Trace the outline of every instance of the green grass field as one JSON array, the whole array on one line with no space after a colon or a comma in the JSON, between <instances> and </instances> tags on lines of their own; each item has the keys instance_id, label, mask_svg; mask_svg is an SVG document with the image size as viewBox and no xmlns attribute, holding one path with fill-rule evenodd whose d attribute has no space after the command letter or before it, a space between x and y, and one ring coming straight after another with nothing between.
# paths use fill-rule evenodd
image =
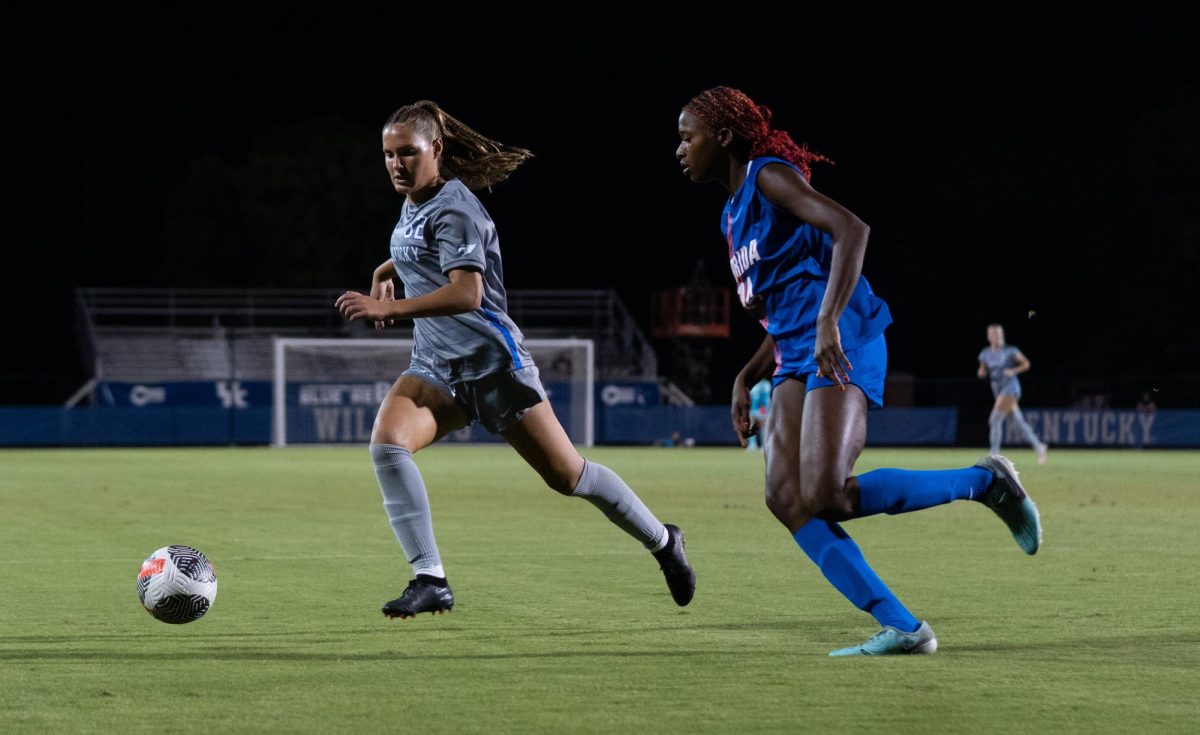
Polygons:
<instances>
[{"instance_id":1,"label":"green grass field","mask_svg":"<svg viewBox=\"0 0 1200 735\"><path fill-rule=\"evenodd\" d=\"M828 650L864 640L877 626L834 591L762 505L761 455L734 449L596 449L587 454L621 473L664 520L682 525L699 579L695 601L683 610L672 604L654 560L587 503L545 490L511 450L501 447L444 447L418 456L431 496L438 538L458 603L452 615L389 622L378 607L403 589L409 572L385 519L366 449L316 448L0 451L0 732L374 733L383 731L568 733L933 732L1200 732L1200 452L1054 452L1044 468L1020 449L1011 455L1044 516L1046 543L1035 558L1022 554L1001 522L978 503L958 503L904 516L863 519L847 525L873 565L910 608L934 626L942 648L933 656L830 660ZM194 545L215 561L220 594L206 618L183 627L161 624L141 610L134 587L139 564L155 548L174 543ZM972 463L980 452L957 450L867 450L859 466L949 467Z\"/></svg>"}]
</instances>

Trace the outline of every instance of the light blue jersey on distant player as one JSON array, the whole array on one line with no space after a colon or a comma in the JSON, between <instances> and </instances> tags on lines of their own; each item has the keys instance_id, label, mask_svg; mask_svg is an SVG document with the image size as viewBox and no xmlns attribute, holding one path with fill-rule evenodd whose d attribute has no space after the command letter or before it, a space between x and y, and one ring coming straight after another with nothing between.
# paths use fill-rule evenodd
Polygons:
<instances>
[{"instance_id":1,"label":"light blue jersey on distant player","mask_svg":"<svg viewBox=\"0 0 1200 735\"><path fill-rule=\"evenodd\" d=\"M477 197L460 180L452 179L433 197L419 205L405 199L400 219L392 234L390 245L391 257L407 298L425 295L449 283L450 270L463 269L482 273L484 291L480 308L462 314L414 318L414 344L411 367L432 374L448 384L476 380L490 374L511 371L534 364L523 344L523 335L508 315L498 237L494 223Z\"/></svg>"},{"instance_id":2,"label":"light blue jersey on distant player","mask_svg":"<svg viewBox=\"0 0 1200 735\"><path fill-rule=\"evenodd\" d=\"M1017 347L1009 345L997 349L986 347L979 353L978 360L986 367L994 397L1002 395L1014 395L1020 397L1021 389L1019 381L1016 375L1004 376L1004 369L1015 368L1019 363L1018 357L1021 353Z\"/></svg>"},{"instance_id":3,"label":"light blue jersey on distant player","mask_svg":"<svg viewBox=\"0 0 1200 735\"><path fill-rule=\"evenodd\" d=\"M761 380L750 389L750 398L751 402L750 409L752 415L756 415L761 418L765 418L768 410L772 389L771 381L767 380Z\"/></svg>"},{"instance_id":4,"label":"light blue jersey on distant player","mask_svg":"<svg viewBox=\"0 0 1200 735\"><path fill-rule=\"evenodd\" d=\"M813 359L817 318L826 290L832 264L833 248L830 235L772 204L757 186L757 178L763 166L774 163L797 167L781 158L761 157L749 161L746 179L729 200L723 212L722 227L729 249L730 262L741 304L756 315L775 342L778 352L777 361L782 368L800 374L815 373L816 365ZM887 303L875 295L865 277L861 276L838 323L843 351L847 352L864 345L880 335L892 320Z\"/></svg>"}]
</instances>

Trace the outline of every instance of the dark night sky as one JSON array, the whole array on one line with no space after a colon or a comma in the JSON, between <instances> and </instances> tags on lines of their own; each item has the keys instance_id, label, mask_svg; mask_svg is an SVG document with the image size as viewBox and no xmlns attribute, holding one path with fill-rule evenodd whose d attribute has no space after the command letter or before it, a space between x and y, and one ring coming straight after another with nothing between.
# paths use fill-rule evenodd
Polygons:
<instances>
[{"instance_id":1,"label":"dark night sky","mask_svg":"<svg viewBox=\"0 0 1200 735\"><path fill-rule=\"evenodd\" d=\"M454 19L362 17L231 20L198 5L194 18L128 17L101 34L77 18L73 27L10 27L9 53L22 62L8 92L9 163L16 163L4 237L12 266L6 270L5 357L0 364L0 402L21 400L35 376L68 385L79 372L70 331L70 288L77 285L165 286L186 283L171 247L170 211L201 160L242 172L264 141L310 124L348 132L349 162L375 160L380 123L397 106L426 96L489 136L533 149L538 157L484 199L498 225L509 288L616 288L634 312L644 318L650 290L684 284L699 258L716 284L731 282L716 221L725 195L716 185L696 187L681 176L673 158L677 110L693 94L716 83L738 86L774 109L776 122L838 163L816 171L813 182L873 226L865 273L897 317L890 334L892 367L927 376L970 375L986 323L999 320L1047 375L1194 375L1200 263L1200 106L1195 39L1179 15L1056 18L975 14L960 18L913 16L758 18L741 22L772 26L770 47L744 41L732 18L685 17L662 30L614 13L546 31L493 29L491 38L453 29ZM328 247L359 249L355 262L381 262L399 205L378 166L378 186ZM303 277L298 285L362 288L370 273L343 269ZM303 180L328 163L316 153L294 157L274 175ZM742 354L759 339L755 325L738 314L730 354Z\"/></svg>"}]
</instances>

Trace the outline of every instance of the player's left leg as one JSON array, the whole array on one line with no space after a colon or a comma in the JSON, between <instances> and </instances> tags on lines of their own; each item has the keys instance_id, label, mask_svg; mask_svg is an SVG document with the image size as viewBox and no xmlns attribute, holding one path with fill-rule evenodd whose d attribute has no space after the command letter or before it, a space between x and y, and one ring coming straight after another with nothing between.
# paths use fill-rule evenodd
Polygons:
<instances>
[{"instance_id":1,"label":"player's left leg","mask_svg":"<svg viewBox=\"0 0 1200 735\"><path fill-rule=\"evenodd\" d=\"M1012 402L1012 409L1010 415L1022 433L1027 442L1038 452L1038 464L1044 464L1047 456L1047 445L1039 439L1030 425L1026 420L1015 397Z\"/></svg>"},{"instance_id":2,"label":"player's left leg","mask_svg":"<svg viewBox=\"0 0 1200 735\"><path fill-rule=\"evenodd\" d=\"M694 595L695 575L685 554L683 533L678 527L664 525L618 475L603 465L585 460L577 451L555 415L548 401L543 401L523 412L520 419L500 432L503 437L543 479L549 487L562 494L584 498L601 510L613 523L641 543L654 554L660 565L674 600L680 606L688 604Z\"/></svg>"},{"instance_id":3,"label":"player's left leg","mask_svg":"<svg viewBox=\"0 0 1200 735\"><path fill-rule=\"evenodd\" d=\"M846 504L842 519L874 515L881 513L896 514L919 510L957 500L982 499L993 483L994 473L977 466L955 469L928 471L897 469L881 469L854 476L849 472L857 453L850 460L851 466L836 468L846 485L838 488ZM882 335L848 355L854 368L850 375L853 384L867 400L862 402L863 415L859 416L856 402L852 419L848 414L847 420L862 420L865 432L865 413L867 405L882 405L887 358L886 343ZM834 385L825 378L809 377L809 389ZM822 481L831 489L834 478L830 476ZM820 400L831 402L834 398L826 397ZM841 404L832 403L828 411ZM806 428L806 441L811 436Z\"/></svg>"}]
</instances>

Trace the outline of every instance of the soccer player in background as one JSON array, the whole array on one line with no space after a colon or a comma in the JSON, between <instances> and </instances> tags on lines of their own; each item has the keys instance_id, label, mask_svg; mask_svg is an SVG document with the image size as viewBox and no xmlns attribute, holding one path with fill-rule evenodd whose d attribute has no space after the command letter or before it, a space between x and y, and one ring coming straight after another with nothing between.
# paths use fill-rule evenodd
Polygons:
<instances>
[{"instance_id":1,"label":"soccer player in background","mask_svg":"<svg viewBox=\"0 0 1200 735\"><path fill-rule=\"evenodd\" d=\"M880 407L886 370L885 328L892 322L887 304L874 294L861 272L869 228L850 211L810 186L810 164L827 159L795 143L786 132L771 127L771 112L734 88L716 86L688 101L677 121L681 141L675 153L685 175L696 182L718 181L730 194L720 219L741 304L759 318L768 335L735 380L731 403L733 429L744 447L749 425L749 386L771 375L774 385L765 453L767 506L833 586L855 605L872 616L883 628L861 644L833 651L833 656L933 653L938 643L929 623L917 619L874 572L839 522L881 513L898 514L962 499L982 501L1003 519L1026 554L1036 553L1042 532L1037 512L1008 459L994 454L967 468L932 471L881 469L855 476L852 468L865 445L867 407Z\"/></svg>"},{"instance_id":2,"label":"soccer player in background","mask_svg":"<svg viewBox=\"0 0 1200 735\"><path fill-rule=\"evenodd\" d=\"M1017 347L1006 344L1004 328L999 324L992 324L987 327L988 346L982 349L978 356L979 365L976 375L981 379L989 379L994 399L994 404L989 419L990 450L993 455L1000 452L1006 419L1012 419L1020 429L1025 438L1036 451L1038 464L1044 464L1047 457L1047 444L1039 440L1032 428L1025 419L1018 404L1021 396L1021 387L1017 375L1030 370L1031 363Z\"/></svg>"},{"instance_id":3,"label":"soccer player in background","mask_svg":"<svg viewBox=\"0 0 1200 735\"><path fill-rule=\"evenodd\" d=\"M397 109L384 125L382 137L384 163L395 191L405 197L390 243L390 257L375 270L370 295L347 291L335 304L345 318L370 320L379 328L405 318L414 319L414 346L410 365L396 381L378 410L369 450L391 526L411 564L414 576L402 594L382 607L385 616L405 618L452 609L454 599L435 540L426 488L413 455L451 432L476 421L505 439L554 491L588 500L656 557L675 603L686 606L694 594L695 576L685 554L683 533L677 526L662 524L615 472L580 456L555 416L520 331L507 314L499 241L494 223L472 190L491 186L503 180L532 154L524 149L505 146L476 132L428 100ZM403 298L396 298L393 281L397 277L403 282Z\"/></svg>"},{"instance_id":4,"label":"soccer player in background","mask_svg":"<svg viewBox=\"0 0 1200 735\"><path fill-rule=\"evenodd\" d=\"M746 439L747 449L753 449L760 450L765 446L767 430L767 419L772 385L770 380L764 379L757 382L749 391L750 403L748 418L750 423L749 434Z\"/></svg>"}]
</instances>

